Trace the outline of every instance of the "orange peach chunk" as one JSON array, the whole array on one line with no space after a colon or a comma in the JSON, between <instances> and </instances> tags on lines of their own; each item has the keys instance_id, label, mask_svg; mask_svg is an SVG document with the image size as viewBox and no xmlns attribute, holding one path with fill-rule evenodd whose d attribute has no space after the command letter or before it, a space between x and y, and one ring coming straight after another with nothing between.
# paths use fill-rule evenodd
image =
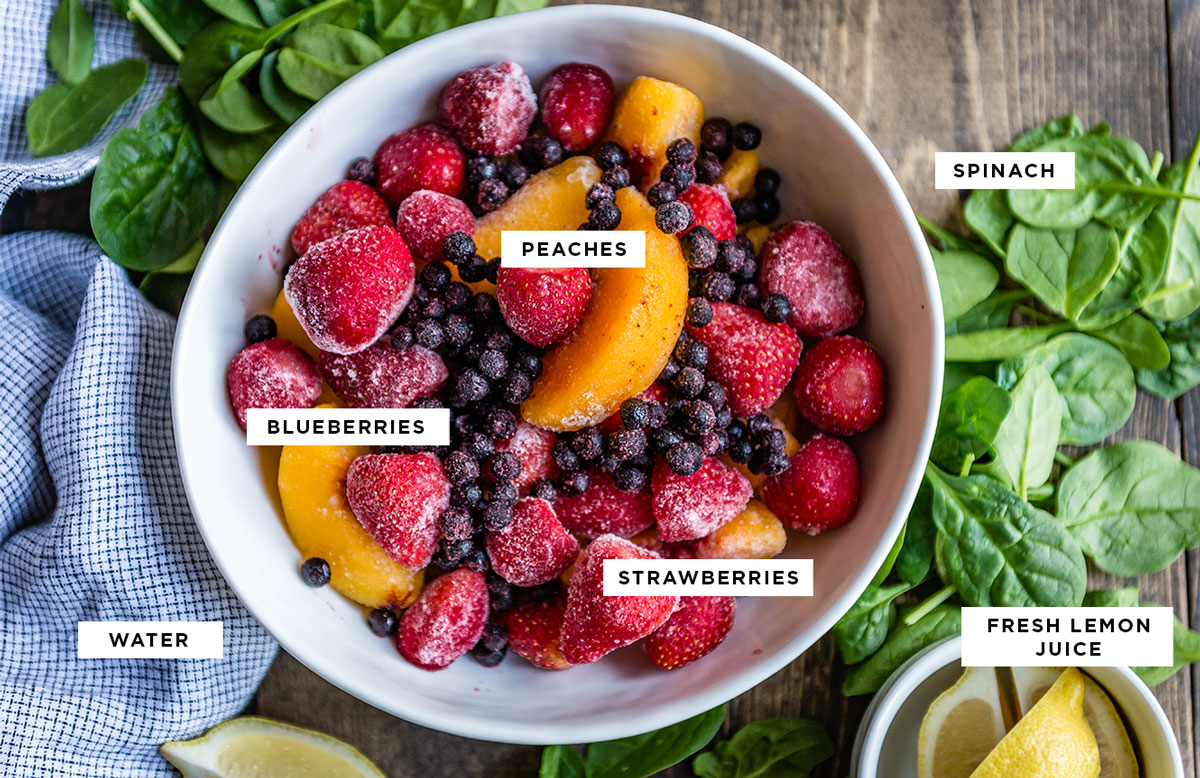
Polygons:
<instances>
[{"instance_id":1,"label":"orange peach chunk","mask_svg":"<svg viewBox=\"0 0 1200 778\"><path fill-rule=\"evenodd\" d=\"M752 500L743 512L709 536L696 541L694 550L697 557L712 559L763 559L775 557L784 550L787 540L786 531L781 521L759 500Z\"/></svg>"},{"instance_id":2,"label":"orange peach chunk","mask_svg":"<svg viewBox=\"0 0 1200 778\"><path fill-rule=\"evenodd\" d=\"M522 416L532 424L555 431L574 430L600 422L617 409L621 402L648 388L665 366L680 332L688 297L688 270L676 237L659 232L654 223L654 210L642 195L630 187L618 191L616 201L623 215L618 229L646 232L646 263L644 268L595 269L595 282L589 306L579 326L566 342L551 347L544 357L542 375L534 382L532 395L522 404Z\"/></svg>"},{"instance_id":3,"label":"orange peach chunk","mask_svg":"<svg viewBox=\"0 0 1200 778\"><path fill-rule=\"evenodd\" d=\"M332 572L331 587L350 599L367 607L403 607L415 600L421 588L424 573L407 569L392 560L355 518L345 497L345 476L350 464L356 457L370 452L368 448L348 446L284 446L280 457L278 483L285 520L293 541L304 558L319 557L328 561Z\"/></svg>"},{"instance_id":4,"label":"orange peach chunk","mask_svg":"<svg viewBox=\"0 0 1200 778\"><path fill-rule=\"evenodd\" d=\"M759 163L758 156L755 150L743 150L735 148L724 163L721 174L718 178L717 183L725 186L728 191L728 195L731 200L752 194L754 186L755 177L759 169Z\"/></svg>"},{"instance_id":5,"label":"orange peach chunk","mask_svg":"<svg viewBox=\"0 0 1200 778\"><path fill-rule=\"evenodd\" d=\"M642 76L635 79L618 98L607 138L620 144L631 155L631 173L644 191L656 181L665 162L666 149L675 139L688 138L699 147L699 133L704 120L703 104L695 94L680 85L648 77Z\"/></svg>"}]
</instances>

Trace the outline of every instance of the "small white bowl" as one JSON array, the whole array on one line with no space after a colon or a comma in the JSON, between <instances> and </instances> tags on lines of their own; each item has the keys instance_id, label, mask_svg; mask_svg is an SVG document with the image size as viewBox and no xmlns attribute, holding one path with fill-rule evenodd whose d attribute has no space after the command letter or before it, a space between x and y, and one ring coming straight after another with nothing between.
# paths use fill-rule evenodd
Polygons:
<instances>
[{"instance_id":1,"label":"small white bowl","mask_svg":"<svg viewBox=\"0 0 1200 778\"><path fill-rule=\"evenodd\" d=\"M176 337L172 382L174 425L182 472L196 519L216 563L244 603L291 654L331 683L389 712L432 728L475 738L524 743L586 742L621 737L670 724L727 701L777 672L828 631L865 588L899 533L927 459L940 393L942 361L941 311L935 273L915 217L884 160L859 127L821 90L774 55L726 31L683 16L636 8L588 5L546 9L472 24L417 42L363 71L318 103L276 143L240 189L213 234L187 296ZM649 664L638 646L562 674L540 671L515 658L492 670L466 659L439 673L424 672L402 661L389 641L376 638L365 628L361 610L331 590L306 587L295 570L301 561L280 519L276 487L265 478L261 452L248 448L228 405L224 378L228 362L244 344L242 326L249 314L268 310L281 284L281 261L292 224L319 194L342 177L350 160L371 153L387 135L433 117L436 98L443 84L463 69L507 59L522 63L536 85L561 62L588 61L606 67L621 87L640 73L679 82L700 95L712 114L754 120L764 130L763 161L782 172L784 218L811 218L829 229L862 268L868 314L858 329L881 352L889 381L887 418L854 444L860 456L864 489L857 518L845 527L811 539L795 537L787 553L815 560L815 597L744 599L732 634L711 656L679 670L664 673Z\"/></svg>"},{"instance_id":2,"label":"small white bowl","mask_svg":"<svg viewBox=\"0 0 1200 778\"><path fill-rule=\"evenodd\" d=\"M853 748L850 775L854 778L914 778L917 774L917 748L919 731L926 712L934 700L957 681L963 672L961 638L954 636L916 655L895 672L874 697L866 711ZM1141 763L1141 778L1184 778L1181 754L1171 725L1150 688L1130 669L1123 667L1094 667L1082 669L1107 692L1124 718Z\"/></svg>"}]
</instances>

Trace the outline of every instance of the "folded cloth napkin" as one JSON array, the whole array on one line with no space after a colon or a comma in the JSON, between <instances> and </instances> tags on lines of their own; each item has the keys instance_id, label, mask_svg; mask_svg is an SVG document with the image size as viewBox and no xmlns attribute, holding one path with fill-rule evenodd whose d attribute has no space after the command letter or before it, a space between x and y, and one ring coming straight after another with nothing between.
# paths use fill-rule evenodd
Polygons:
<instances>
[{"instance_id":1,"label":"folded cloth napkin","mask_svg":"<svg viewBox=\"0 0 1200 778\"><path fill-rule=\"evenodd\" d=\"M155 751L163 741L192 737L213 724L242 711L276 653L275 643L234 597L215 568L191 517L178 470L171 425L168 376L175 321L147 303L118 268L89 239L60 233L32 232L0 237L0 331L7 333L0 354L0 613L0 774L8 778L30 776L167 776L175 773ZM224 658L217 660L77 659L76 623L82 620L176 621L219 620L224 622Z\"/></svg>"}]
</instances>

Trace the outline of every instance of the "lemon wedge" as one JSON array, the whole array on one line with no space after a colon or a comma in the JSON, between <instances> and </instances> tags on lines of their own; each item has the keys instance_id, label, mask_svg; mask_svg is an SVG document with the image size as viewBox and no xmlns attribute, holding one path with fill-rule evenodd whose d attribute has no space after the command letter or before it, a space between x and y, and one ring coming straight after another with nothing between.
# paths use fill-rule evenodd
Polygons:
<instances>
[{"instance_id":1,"label":"lemon wedge","mask_svg":"<svg viewBox=\"0 0 1200 778\"><path fill-rule=\"evenodd\" d=\"M970 774L970 778L1096 778L1100 775L1100 757L1097 741L1083 713L1085 687L1084 676L1075 668L1064 670L1037 703L1033 705L987 756L975 771Z\"/></svg>"},{"instance_id":2,"label":"lemon wedge","mask_svg":"<svg viewBox=\"0 0 1200 778\"><path fill-rule=\"evenodd\" d=\"M918 778L968 778L1005 735L1002 711L994 673L991 668L967 667L961 678L932 703L922 723L918 744Z\"/></svg>"},{"instance_id":3,"label":"lemon wedge","mask_svg":"<svg viewBox=\"0 0 1200 778\"><path fill-rule=\"evenodd\" d=\"M385 778L383 773L360 752L348 744L333 737L266 718L247 716L225 721L194 740L167 742L160 747L160 753L187 778Z\"/></svg>"},{"instance_id":4,"label":"lemon wedge","mask_svg":"<svg viewBox=\"0 0 1200 778\"><path fill-rule=\"evenodd\" d=\"M1084 715L1096 739L1099 751L1101 769L1100 778L1139 778L1139 768L1131 740L1116 708L1106 692L1090 678L1084 676L1085 688L1083 706ZM1029 710L1046 692L1062 673L1062 668L1013 668L1017 696L1022 710Z\"/></svg>"}]
</instances>

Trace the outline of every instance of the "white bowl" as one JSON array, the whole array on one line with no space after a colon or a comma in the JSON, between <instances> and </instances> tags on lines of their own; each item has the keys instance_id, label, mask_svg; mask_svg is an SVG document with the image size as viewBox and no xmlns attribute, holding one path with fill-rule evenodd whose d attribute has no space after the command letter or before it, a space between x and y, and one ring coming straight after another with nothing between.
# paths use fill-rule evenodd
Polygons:
<instances>
[{"instance_id":1,"label":"white bowl","mask_svg":"<svg viewBox=\"0 0 1200 778\"><path fill-rule=\"evenodd\" d=\"M894 673L875 696L865 713L853 749L850 774L853 778L916 778L918 736L925 713L936 698L956 682L963 672L961 638L954 637L937 644L916 655ZM1124 718L1128 732L1139 754L1142 778L1184 778L1181 756L1173 728L1150 688L1127 667L1092 667L1082 669L1107 692Z\"/></svg>"},{"instance_id":2,"label":"white bowl","mask_svg":"<svg viewBox=\"0 0 1200 778\"><path fill-rule=\"evenodd\" d=\"M603 740L639 733L681 720L739 695L779 670L826 633L865 588L897 536L913 499L928 452L940 393L942 358L941 311L934 270L914 216L887 164L859 127L826 94L780 59L727 31L682 16L636 8L574 5L519 14L457 28L407 47L352 78L315 106L280 139L246 180L211 237L180 316L172 376L174 423L181 468L196 519L215 561L243 602L290 653L331 683L395 715L450 733L491 740L535 744ZM267 311L281 284L281 262L291 226L321 192L341 178L350 159L371 153L388 134L433 117L441 85L465 68L507 59L522 63L536 84L553 66L578 59L606 67L621 87L640 73L679 82L699 94L712 114L756 121L765 133L762 156L783 174L784 218L811 217L831 231L861 268L868 303L860 331L878 347L888 372L888 411L885 421L855 444L861 459L864 492L857 518L845 527L814 538L792 538L789 555L815 558L815 597L743 599L732 635L710 657L675 672L657 671L634 646L589 666L558 673L539 671L516 658L490 670L466 659L439 673L424 672L402 661L389 641L376 638L365 628L361 610L329 589L310 590L296 572L300 560L280 518L275 485L266 481L259 451L248 448L228 405L224 377L229 360L243 346L242 325L250 313Z\"/></svg>"}]
</instances>

